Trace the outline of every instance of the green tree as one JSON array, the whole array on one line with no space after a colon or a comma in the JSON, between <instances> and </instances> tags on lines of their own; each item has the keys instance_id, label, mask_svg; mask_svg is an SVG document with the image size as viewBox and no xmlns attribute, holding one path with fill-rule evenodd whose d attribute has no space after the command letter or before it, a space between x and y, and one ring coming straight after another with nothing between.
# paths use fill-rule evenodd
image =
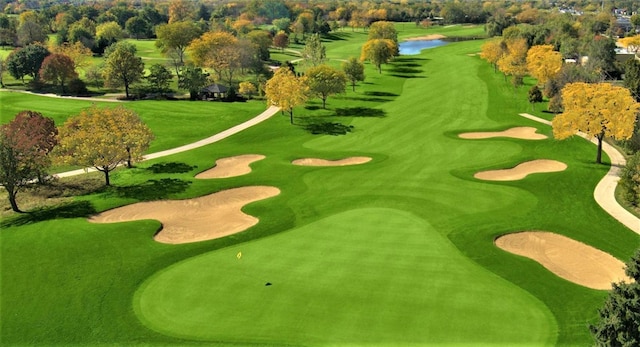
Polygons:
<instances>
[{"instance_id":1,"label":"green tree","mask_svg":"<svg viewBox=\"0 0 640 347\"><path fill-rule=\"evenodd\" d=\"M398 48L396 44L392 40L384 39L373 39L369 40L363 45L361 55L361 60L369 60L377 68L379 73L381 73L381 65L389 62L393 57Z\"/></svg>"},{"instance_id":2,"label":"green tree","mask_svg":"<svg viewBox=\"0 0 640 347\"><path fill-rule=\"evenodd\" d=\"M614 40L605 36L597 35L590 42L588 46L588 59L586 65L587 68L595 73L599 74L604 78L612 76L616 70L615 63L615 57L616 55L615 50L616 46Z\"/></svg>"},{"instance_id":3,"label":"green tree","mask_svg":"<svg viewBox=\"0 0 640 347\"><path fill-rule=\"evenodd\" d=\"M291 20L288 18L279 18L273 20L272 23L274 26L278 31L282 31L286 33L290 33Z\"/></svg>"},{"instance_id":4,"label":"green tree","mask_svg":"<svg viewBox=\"0 0 640 347\"><path fill-rule=\"evenodd\" d=\"M149 37L151 33L151 27L149 23L140 16L136 16L128 19L125 24L125 29L129 34L131 36L135 37L137 40L143 37Z\"/></svg>"},{"instance_id":5,"label":"green tree","mask_svg":"<svg viewBox=\"0 0 640 347\"><path fill-rule=\"evenodd\" d=\"M33 111L24 111L17 114L12 121L0 127L0 183L7 192L11 207L14 212L21 212L17 203L16 196L21 189L37 178L43 178L46 169L51 165L49 154L57 144L56 140L57 130L53 120Z\"/></svg>"},{"instance_id":6,"label":"green tree","mask_svg":"<svg viewBox=\"0 0 640 347\"><path fill-rule=\"evenodd\" d=\"M303 104L308 100L308 87L303 79L296 77L294 73L289 69L285 68L279 68L272 78L268 80L265 86L265 92L268 104L279 107L290 114L290 122L293 124L294 115L293 108Z\"/></svg>"},{"instance_id":7,"label":"green tree","mask_svg":"<svg viewBox=\"0 0 640 347\"><path fill-rule=\"evenodd\" d=\"M36 22L28 20L20 24L17 28L17 37L20 44L24 46L29 44L38 43L43 43L48 39L47 34L43 26Z\"/></svg>"},{"instance_id":8,"label":"green tree","mask_svg":"<svg viewBox=\"0 0 640 347\"><path fill-rule=\"evenodd\" d=\"M539 103L543 101L543 96L541 91L537 85L533 85L535 86L531 87L528 93L528 99L532 106L532 110L533 112L534 108L535 103Z\"/></svg>"},{"instance_id":9,"label":"green tree","mask_svg":"<svg viewBox=\"0 0 640 347\"><path fill-rule=\"evenodd\" d=\"M355 91L355 86L358 81L364 81L365 77L364 69L364 65L358 58L354 57L350 57L348 60L342 63L342 69L352 86L352 90Z\"/></svg>"},{"instance_id":10,"label":"green tree","mask_svg":"<svg viewBox=\"0 0 640 347\"><path fill-rule=\"evenodd\" d=\"M323 64L308 69L305 74L306 80L310 93L316 95L321 98L323 107L323 109L326 108L326 99L331 95L344 92L346 87L347 77L344 72Z\"/></svg>"},{"instance_id":11,"label":"green tree","mask_svg":"<svg viewBox=\"0 0 640 347\"><path fill-rule=\"evenodd\" d=\"M114 21L99 24L96 28L96 38L99 40L103 40L108 45L112 44L112 43L116 42L122 38L124 34L122 29L118 23Z\"/></svg>"},{"instance_id":12,"label":"green tree","mask_svg":"<svg viewBox=\"0 0 640 347\"><path fill-rule=\"evenodd\" d=\"M184 66L181 70L178 80L178 88L189 91L191 100L196 100L202 88L206 86L208 82L208 78L201 68L192 66Z\"/></svg>"},{"instance_id":13,"label":"green tree","mask_svg":"<svg viewBox=\"0 0 640 347\"><path fill-rule=\"evenodd\" d=\"M65 82L78 77L78 75L75 70L75 64L71 58L62 54L51 54L45 58L41 65L39 73L41 79L60 86L61 93L64 93L65 89Z\"/></svg>"},{"instance_id":14,"label":"green tree","mask_svg":"<svg viewBox=\"0 0 640 347\"><path fill-rule=\"evenodd\" d=\"M173 58L172 53L176 58L179 65L180 66L184 65L184 56L187 48L191 41L199 37L201 32L193 22L184 21L182 22L175 22L158 26L155 30L157 38L156 45L163 50L161 51Z\"/></svg>"},{"instance_id":15,"label":"green tree","mask_svg":"<svg viewBox=\"0 0 640 347\"><path fill-rule=\"evenodd\" d=\"M131 84L136 82L142 78L144 71L144 64L141 58L136 56L136 48L132 44L125 42L118 42L109 47L105 52L105 67L103 74L105 81L105 85L112 87L117 87L124 86L126 98L129 98L129 89Z\"/></svg>"},{"instance_id":16,"label":"green tree","mask_svg":"<svg viewBox=\"0 0 640 347\"><path fill-rule=\"evenodd\" d=\"M622 347L631 346L638 346L640 343L640 251L636 251L632 258L627 262L625 272L634 281L627 283L626 282L614 283L611 290L608 295L603 306L599 311L599 321L590 327L596 346L618 346Z\"/></svg>"},{"instance_id":17,"label":"green tree","mask_svg":"<svg viewBox=\"0 0 640 347\"><path fill-rule=\"evenodd\" d=\"M164 66L160 64L153 64L149 69L149 75L146 76L147 81L154 91L161 92L165 92L169 90L169 85L173 76L169 70Z\"/></svg>"},{"instance_id":18,"label":"green tree","mask_svg":"<svg viewBox=\"0 0 640 347\"><path fill-rule=\"evenodd\" d=\"M308 37L306 41L305 45L301 53L307 64L311 66L316 66L322 63L326 58L326 49L322 43L319 34L315 34Z\"/></svg>"},{"instance_id":19,"label":"green tree","mask_svg":"<svg viewBox=\"0 0 640 347\"><path fill-rule=\"evenodd\" d=\"M623 193L624 198L633 206L640 206L640 152L637 152L627 160L627 164L621 171L620 179L619 183Z\"/></svg>"},{"instance_id":20,"label":"green tree","mask_svg":"<svg viewBox=\"0 0 640 347\"><path fill-rule=\"evenodd\" d=\"M573 136L578 130L596 138L598 139L597 163L601 163L602 143L605 136L620 140L630 138L633 133L637 113L640 108L640 104L634 100L629 91L625 88L606 83L596 83L592 84L579 82L567 84L562 90L562 96L564 112L553 119L552 124L554 136L558 139L563 139Z\"/></svg>"},{"instance_id":21,"label":"green tree","mask_svg":"<svg viewBox=\"0 0 640 347\"><path fill-rule=\"evenodd\" d=\"M24 76L30 76L34 79L37 79L40 68L43 61L50 53L44 46L37 44L31 44L23 48L19 48L11 52L6 59L7 70L11 76L17 79L21 79L24 84Z\"/></svg>"},{"instance_id":22,"label":"green tree","mask_svg":"<svg viewBox=\"0 0 640 347\"><path fill-rule=\"evenodd\" d=\"M85 167L93 167L97 170L104 173L106 186L110 185L110 172L122 163L127 162L130 168L133 160L141 158L142 154L148 147L153 136L150 130L140 119L135 112L121 106L114 108L102 108L93 107L83 111L78 115L68 118L59 131L59 143L55 151L57 159L60 163L71 165L77 165Z\"/></svg>"},{"instance_id":23,"label":"green tree","mask_svg":"<svg viewBox=\"0 0 640 347\"><path fill-rule=\"evenodd\" d=\"M633 59L629 59L624 65L624 86L629 89L631 93L636 100L640 102L640 61Z\"/></svg>"}]
</instances>

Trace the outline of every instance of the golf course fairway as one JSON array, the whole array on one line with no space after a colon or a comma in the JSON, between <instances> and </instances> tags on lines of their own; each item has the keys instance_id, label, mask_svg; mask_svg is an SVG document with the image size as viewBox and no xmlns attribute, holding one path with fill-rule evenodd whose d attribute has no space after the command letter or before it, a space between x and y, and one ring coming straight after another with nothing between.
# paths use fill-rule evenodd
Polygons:
<instances>
[{"instance_id":1,"label":"golf course fairway","mask_svg":"<svg viewBox=\"0 0 640 347\"><path fill-rule=\"evenodd\" d=\"M160 272L145 283L135 296L134 307L146 326L165 334L189 339L246 343L295 344L303 340L308 345L388 345L409 344L431 345L439 343L485 345L511 344L544 346L555 342L555 320L543 304L529 294L468 260L445 238L433 230L427 221L407 212L391 209L370 208L347 211L290 231L260 240L211 252L179 263Z\"/></svg>"}]
</instances>

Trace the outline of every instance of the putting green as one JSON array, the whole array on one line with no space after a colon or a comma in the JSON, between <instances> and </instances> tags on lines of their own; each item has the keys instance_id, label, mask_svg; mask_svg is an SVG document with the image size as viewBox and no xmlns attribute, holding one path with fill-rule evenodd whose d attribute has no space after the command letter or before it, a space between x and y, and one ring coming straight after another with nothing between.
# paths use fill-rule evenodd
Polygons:
<instances>
[{"instance_id":1,"label":"putting green","mask_svg":"<svg viewBox=\"0 0 640 347\"><path fill-rule=\"evenodd\" d=\"M424 220L412 214L395 209L369 208L347 211L299 228L260 240L212 252L181 262L158 273L142 285L135 295L134 306L137 315L149 328L170 336L202 340L247 343L330 345L466 344L481 345L552 345L556 338L556 322L546 306L526 292L470 261Z\"/></svg>"}]
</instances>

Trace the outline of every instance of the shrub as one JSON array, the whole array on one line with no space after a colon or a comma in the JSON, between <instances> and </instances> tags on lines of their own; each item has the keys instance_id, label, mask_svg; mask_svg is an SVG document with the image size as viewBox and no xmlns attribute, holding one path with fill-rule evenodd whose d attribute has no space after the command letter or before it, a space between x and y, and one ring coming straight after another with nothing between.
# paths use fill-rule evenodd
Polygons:
<instances>
[{"instance_id":1,"label":"shrub","mask_svg":"<svg viewBox=\"0 0 640 347\"><path fill-rule=\"evenodd\" d=\"M640 152L638 152L629 158L626 166L622 169L621 174L620 185L623 190L623 197L634 206L640 206Z\"/></svg>"}]
</instances>

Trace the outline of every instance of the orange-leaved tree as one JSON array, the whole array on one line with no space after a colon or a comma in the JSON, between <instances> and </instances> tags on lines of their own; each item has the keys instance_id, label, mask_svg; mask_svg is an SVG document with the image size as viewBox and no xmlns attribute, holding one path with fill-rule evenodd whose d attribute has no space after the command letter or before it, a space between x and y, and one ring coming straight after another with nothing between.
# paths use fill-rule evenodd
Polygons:
<instances>
[{"instance_id":1,"label":"orange-leaved tree","mask_svg":"<svg viewBox=\"0 0 640 347\"><path fill-rule=\"evenodd\" d=\"M204 33L201 37L194 39L187 48L196 66L212 68L216 73L218 80L225 80L230 86L233 80L234 73L241 68L240 53L240 49L238 45L238 39L230 33L222 31Z\"/></svg>"},{"instance_id":2,"label":"orange-leaved tree","mask_svg":"<svg viewBox=\"0 0 640 347\"><path fill-rule=\"evenodd\" d=\"M619 140L628 138L632 136L638 110L640 110L640 103L635 101L628 89L607 83L596 83L592 84L581 82L567 84L562 90L562 96L564 112L554 118L552 122L554 137L558 139L564 139L570 137L579 131L598 138L598 148L596 162L601 164L602 150L602 142L605 137L611 137Z\"/></svg>"},{"instance_id":3,"label":"orange-leaved tree","mask_svg":"<svg viewBox=\"0 0 640 347\"><path fill-rule=\"evenodd\" d=\"M530 75L538 80L538 84L545 85L548 81L559 73L562 66L562 56L560 52L554 51L552 45L535 45L528 50L526 58L526 65Z\"/></svg>"},{"instance_id":4,"label":"orange-leaved tree","mask_svg":"<svg viewBox=\"0 0 640 347\"><path fill-rule=\"evenodd\" d=\"M522 84L522 79L527 73L526 59L528 48L527 43L525 39L514 39L506 42L506 52L499 59L497 63L499 70L505 74L505 76L512 76L513 80L512 81L514 86L518 86Z\"/></svg>"},{"instance_id":5,"label":"orange-leaved tree","mask_svg":"<svg viewBox=\"0 0 640 347\"><path fill-rule=\"evenodd\" d=\"M290 121L293 125L293 108L303 104L308 100L309 88L303 78L298 78L290 69L283 67L277 70L272 78L267 81L265 87L265 92L268 104L279 107L290 113Z\"/></svg>"},{"instance_id":6,"label":"orange-leaved tree","mask_svg":"<svg viewBox=\"0 0 640 347\"><path fill-rule=\"evenodd\" d=\"M119 105L115 108L102 108L94 107L84 110L79 115L68 118L59 130L59 143L55 150L58 162L65 164L92 167L105 174L105 185L110 185L109 173L115 169L120 163L127 162L130 167L133 159L141 159L143 152L147 150L153 137L151 131L140 119L136 113Z\"/></svg>"},{"instance_id":7,"label":"orange-leaved tree","mask_svg":"<svg viewBox=\"0 0 640 347\"><path fill-rule=\"evenodd\" d=\"M58 54L54 53L46 57L42 63L39 71L39 75L42 80L47 81L60 86L60 92L64 94L65 86L65 82L78 77L75 67L74 61L69 57L63 54Z\"/></svg>"},{"instance_id":8,"label":"orange-leaved tree","mask_svg":"<svg viewBox=\"0 0 640 347\"><path fill-rule=\"evenodd\" d=\"M619 39L618 41L627 51L632 52L639 52L640 50L640 35L634 35L636 36L631 36Z\"/></svg>"},{"instance_id":9,"label":"orange-leaved tree","mask_svg":"<svg viewBox=\"0 0 640 347\"><path fill-rule=\"evenodd\" d=\"M484 43L481 47L480 57L493 65L494 69L494 72L497 71L497 64L500 59L505 53L506 46L502 40L497 39L493 39Z\"/></svg>"}]
</instances>

